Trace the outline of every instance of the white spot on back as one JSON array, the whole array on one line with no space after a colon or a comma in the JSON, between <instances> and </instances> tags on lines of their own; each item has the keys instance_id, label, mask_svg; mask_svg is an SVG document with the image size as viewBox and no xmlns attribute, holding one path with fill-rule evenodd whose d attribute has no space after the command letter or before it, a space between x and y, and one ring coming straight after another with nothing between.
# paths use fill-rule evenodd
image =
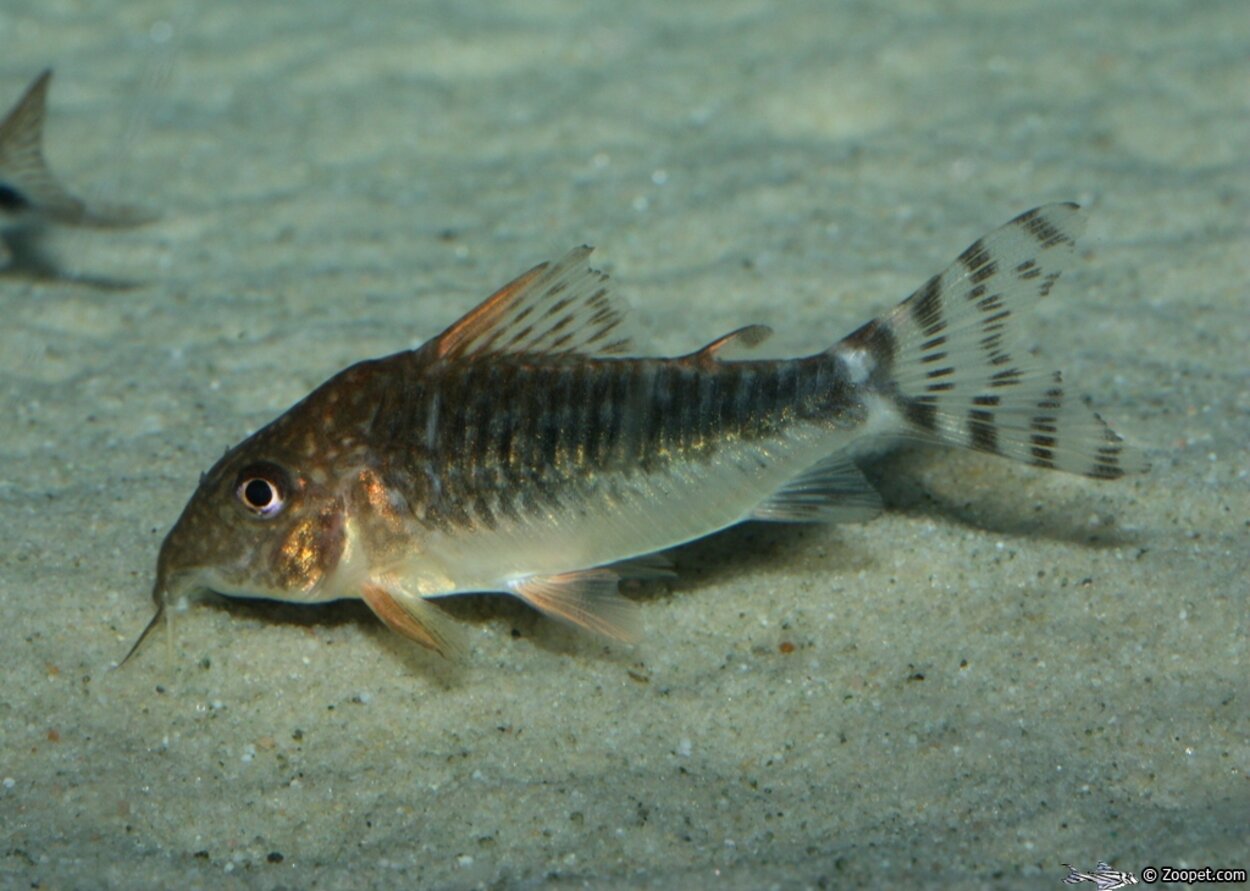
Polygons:
<instances>
[{"instance_id":1,"label":"white spot on back","mask_svg":"<svg viewBox=\"0 0 1250 891\"><path fill-rule=\"evenodd\" d=\"M876 360L867 350L859 349L839 350L839 355L846 367L852 384L862 386L866 383L876 367Z\"/></svg>"}]
</instances>

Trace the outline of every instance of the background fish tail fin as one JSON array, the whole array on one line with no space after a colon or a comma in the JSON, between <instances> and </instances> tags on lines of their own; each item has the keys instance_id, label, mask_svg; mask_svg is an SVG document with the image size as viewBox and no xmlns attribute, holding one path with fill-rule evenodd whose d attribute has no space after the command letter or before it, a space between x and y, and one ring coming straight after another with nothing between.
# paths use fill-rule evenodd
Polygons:
<instances>
[{"instance_id":1,"label":"background fish tail fin","mask_svg":"<svg viewBox=\"0 0 1250 891\"><path fill-rule=\"evenodd\" d=\"M1030 210L968 247L944 272L934 277L885 316L862 327L833 348L900 414L907 435L1009 457L1036 466L1112 480L1147 467L1142 455L1128 446L1064 383L1059 372L1040 369L1018 344L1018 317L1049 293L1072 254L1083 220L1076 204L1052 204Z\"/></svg>"}]
</instances>

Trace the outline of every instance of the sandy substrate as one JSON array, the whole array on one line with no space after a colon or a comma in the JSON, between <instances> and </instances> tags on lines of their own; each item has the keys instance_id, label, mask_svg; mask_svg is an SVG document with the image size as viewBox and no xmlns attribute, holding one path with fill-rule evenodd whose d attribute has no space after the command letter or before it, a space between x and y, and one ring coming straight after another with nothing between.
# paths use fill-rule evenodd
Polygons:
<instances>
[{"instance_id":1,"label":"sandy substrate","mask_svg":"<svg viewBox=\"0 0 1250 891\"><path fill-rule=\"evenodd\" d=\"M145 202L165 216L141 231L58 234L64 281L0 280L0 886L17 888L708 887L1060 887L1064 864L1250 866L1250 667L1247 590L1249 532L1250 20L1242 0L1189 4L1140 0L922 3L569 3L291 3L8 0L0 11L0 104L8 104L42 66L55 65L47 154L66 182L89 196ZM158 644L120 671L109 671L148 619L155 552L198 477L225 449L349 362L417 345L520 270L582 242L594 243L660 354L685 351L748 321L773 324L778 351L820 348L901 298L978 236L1032 205L1068 198L1090 208L1082 259L1031 321L1030 342L1154 461L1148 476L1105 485L953 452L907 453L873 466L891 509L873 524L827 528L742 528L677 552L678 583L639 591L647 638L636 648L603 645L499 597L465 598L450 608L466 627L470 656L451 666L401 643L357 603L312 609L236 602L201 604L180 617L173 670Z\"/></svg>"}]
</instances>

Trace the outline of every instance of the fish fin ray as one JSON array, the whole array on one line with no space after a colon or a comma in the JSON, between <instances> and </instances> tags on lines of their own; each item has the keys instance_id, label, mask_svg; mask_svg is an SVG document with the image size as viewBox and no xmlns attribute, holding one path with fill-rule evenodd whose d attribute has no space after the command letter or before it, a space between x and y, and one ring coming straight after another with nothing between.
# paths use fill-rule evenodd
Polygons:
<instances>
[{"instance_id":1,"label":"fish fin ray","mask_svg":"<svg viewBox=\"0 0 1250 891\"><path fill-rule=\"evenodd\" d=\"M635 643L640 639L638 606L618 593L620 574L609 569L597 568L551 575L535 575L519 578L508 583L508 590L528 604L543 613L574 625L626 643Z\"/></svg>"},{"instance_id":2,"label":"fish fin ray","mask_svg":"<svg viewBox=\"0 0 1250 891\"><path fill-rule=\"evenodd\" d=\"M625 317L611 291L607 275L590 267L586 261L593 248L583 246L573 249L557 262L539 264L497 291L447 329L431 343L436 358L449 360L506 354L557 356L621 356L633 350L632 342L624 327Z\"/></svg>"},{"instance_id":3,"label":"fish fin ray","mask_svg":"<svg viewBox=\"0 0 1250 891\"><path fill-rule=\"evenodd\" d=\"M615 573L622 579L649 581L654 580L673 580L679 576L673 568L673 561L664 554L654 553L615 562L603 568Z\"/></svg>"},{"instance_id":4,"label":"fish fin ray","mask_svg":"<svg viewBox=\"0 0 1250 891\"><path fill-rule=\"evenodd\" d=\"M17 194L17 199L48 221L65 225L95 226L100 228L137 226L155 220L159 215L148 210L128 205L88 204L65 189L50 170L43 152L43 132L46 119L47 94L53 73L50 67L41 72L29 86L0 125L0 180L8 184Z\"/></svg>"},{"instance_id":5,"label":"fish fin ray","mask_svg":"<svg viewBox=\"0 0 1250 891\"><path fill-rule=\"evenodd\" d=\"M409 592L390 581L370 579L361 586L361 597L378 618L393 631L449 659L455 659L463 656L465 648L461 637L452 626L447 616L425 599Z\"/></svg>"},{"instance_id":6,"label":"fish fin ray","mask_svg":"<svg viewBox=\"0 0 1250 891\"><path fill-rule=\"evenodd\" d=\"M880 497L847 453L837 453L808 468L771 495L751 512L749 519L776 522L864 522L877 516L883 509Z\"/></svg>"},{"instance_id":7,"label":"fish fin ray","mask_svg":"<svg viewBox=\"0 0 1250 891\"><path fill-rule=\"evenodd\" d=\"M52 69L45 69L30 84L0 125L0 174L18 194L19 198L55 222L76 222L85 213L85 205L62 187L48 168L42 149L44 123L46 118L46 98L52 75Z\"/></svg>"},{"instance_id":8,"label":"fish fin ray","mask_svg":"<svg viewBox=\"0 0 1250 891\"><path fill-rule=\"evenodd\" d=\"M889 313L857 330L833 348L837 354L858 353L852 360L860 368L870 367L869 385L892 398L910 436L997 454L1035 465L1110 480L1148 467L1143 457L1128 445L1063 382L1059 373L1040 369L1021 346L1017 318L1049 293L1073 254L1085 221L1077 204L1050 204L1028 211L970 245L945 271L934 277Z\"/></svg>"},{"instance_id":9,"label":"fish fin ray","mask_svg":"<svg viewBox=\"0 0 1250 891\"><path fill-rule=\"evenodd\" d=\"M42 133L46 115L46 97L52 74L52 69L45 69L30 84L0 124L0 170L22 170L26 168L45 169L42 153Z\"/></svg>"}]
</instances>

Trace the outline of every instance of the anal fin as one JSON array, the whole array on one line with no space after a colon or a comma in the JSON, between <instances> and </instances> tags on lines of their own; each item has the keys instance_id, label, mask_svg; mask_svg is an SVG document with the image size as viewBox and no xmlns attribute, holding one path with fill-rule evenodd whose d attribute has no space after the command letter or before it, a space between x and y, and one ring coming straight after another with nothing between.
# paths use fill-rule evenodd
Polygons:
<instances>
[{"instance_id":1,"label":"anal fin","mask_svg":"<svg viewBox=\"0 0 1250 891\"><path fill-rule=\"evenodd\" d=\"M607 570L616 574L623 580L653 581L662 580L672 580L677 578L677 573L673 568L673 561L662 553L655 553L635 557L613 563L607 566Z\"/></svg>"},{"instance_id":2,"label":"anal fin","mask_svg":"<svg viewBox=\"0 0 1250 891\"><path fill-rule=\"evenodd\" d=\"M751 512L749 519L778 522L862 522L875 518L883 509L880 497L847 453L838 453L810 467L771 495Z\"/></svg>"},{"instance_id":3,"label":"anal fin","mask_svg":"<svg viewBox=\"0 0 1250 891\"><path fill-rule=\"evenodd\" d=\"M597 568L587 570L550 575L527 576L508 583L508 589L523 601L545 614L608 637L628 643L636 642L640 637L637 605L619 594L620 574L609 569Z\"/></svg>"}]
</instances>

